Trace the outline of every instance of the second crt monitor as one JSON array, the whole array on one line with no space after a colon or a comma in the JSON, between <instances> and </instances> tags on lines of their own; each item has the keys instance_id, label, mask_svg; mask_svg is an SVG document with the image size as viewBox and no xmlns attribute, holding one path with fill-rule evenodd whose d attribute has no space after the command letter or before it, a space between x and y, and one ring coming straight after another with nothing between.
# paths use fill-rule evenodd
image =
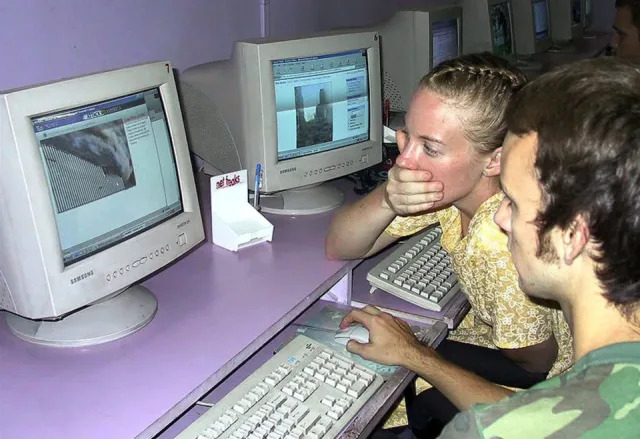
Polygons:
<instances>
[{"instance_id":1,"label":"second crt monitor","mask_svg":"<svg viewBox=\"0 0 640 439\"><path fill-rule=\"evenodd\" d=\"M309 214L322 212L339 206L344 201L344 194L323 182L355 172L380 162L382 158L382 114L379 47L378 35L373 32L343 34L331 34L299 39L281 40L264 39L236 43L231 60L207 63L186 70L179 76L184 112L192 151L219 172L230 172L246 167L252 182L257 164L262 166L261 193L269 194L259 198L263 211L284 214Z\"/></svg>"},{"instance_id":2,"label":"second crt monitor","mask_svg":"<svg viewBox=\"0 0 640 439\"><path fill-rule=\"evenodd\" d=\"M513 12L515 42L518 55L530 55L545 52L552 46L551 29L549 14L549 0L511 0Z\"/></svg>"},{"instance_id":3,"label":"second crt monitor","mask_svg":"<svg viewBox=\"0 0 640 439\"><path fill-rule=\"evenodd\" d=\"M549 5L550 8L549 13L552 32L553 43L560 44L579 39L582 37L584 24L584 7L583 0L554 0Z\"/></svg>"},{"instance_id":4,"label":"second crt monitor","mask_svg":"<svg viewBox=\"0 0 640 439\"><path fill-rule=\"evenodd\" d=\"M391 110L407 111L409 102L421 78L441 62L460 56L462 52L462 32L463 12L460 6L435 6L414 10L402 10L397 12L387 21L371 27L381 34L381 51L383 74L384 99L389 101Z\"/></svg>"},{"instance_id":5,"label":"second crt monitor","mask_svg":"<svg viewBox=\"0 0 640 439\"><path fill-rule=\"evenodd\" d=\"M463 0L464 16L464 53L471 53L488 51L498 56L512 60L515 58L516 51L513 33L513 18L510 0Z\"/></svg>"}]
</instances>

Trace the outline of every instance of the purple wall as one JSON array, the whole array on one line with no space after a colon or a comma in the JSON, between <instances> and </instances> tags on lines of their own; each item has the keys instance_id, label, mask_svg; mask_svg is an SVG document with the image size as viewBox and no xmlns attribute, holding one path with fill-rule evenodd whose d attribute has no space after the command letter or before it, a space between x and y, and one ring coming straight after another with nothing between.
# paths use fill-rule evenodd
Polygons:
<instances>
[{"instance_id":1,"label":"purple wall","mask_svg":"<svg viewBox=\"0 0 640 439\"><path fill-rule=\"evenodd\" d=\"M169 60L179 70L204 62L229 57L233 41L261 36L261 2L269 3L269 29L272 37L288 37L326 30L338 26L369 25L385 19L397 9L426 5L451 3L455 0L63 0L3 0L0 9L0 45L4 61L0 74L0 90L4 90L72 76L156 60ZM610 29L613 12L613 0L594 0L595 24L598 28Z\"/></svg>"},{"instance_id":2,"label":"purple wall","mask_svg":"<svg viewBox=\"0 0 640 439\"><path fill-rule=\"evenodd\" d=\"M39 0L4 1L0 9L0 46L3 52L3 65L0 71L0 90L151 61L168 60L179 70L200 63L230 57L232 40L237 39L258 37L260 33L258 0Z\"/></svg>"}]
</instances>

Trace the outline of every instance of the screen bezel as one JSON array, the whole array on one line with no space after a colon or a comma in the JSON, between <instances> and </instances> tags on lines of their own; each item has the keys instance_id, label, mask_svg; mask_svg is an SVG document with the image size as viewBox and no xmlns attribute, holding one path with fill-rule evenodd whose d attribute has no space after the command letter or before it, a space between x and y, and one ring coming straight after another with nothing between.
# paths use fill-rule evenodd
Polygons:
<instances>
[{"instance_id":1,"label":"screen bezel","mask_svg":"<svg viewBox=\"0 0 640 439\"><path fill-rule=\"evenodd\" d=\"M63 262L66 267L74 264L93 255L97 254L132 238L170 219L184 212L184 204L182 198L182 185L179 178L177 178L179 197L181 207L179 211L173 213L163 219L138 230L131 234L111 241L102 247L72 258L67 261L64 260L64 250L61 249L63 256ZM88 105L82 105L77 107L45 114L30 118L33 125L36 119L44 117L52 117L63 114L69 111L78 111L83 108L100 105L108 102L151 91L158 91L159 97L162 107L164 117L164 121L169 139L170 152L175 166L176 176L177 177L177 167L175 153L175 147L169 130L169 124L167 118L167 110L162 93L158 87L153 87L146 90L130 94L114 97L110 99L98 102L93 102ZM52 208L54 203L51 199ZM43 173L45 167L43 163Z\"/></svg>"},{"instance_id":2,"label":"screen bezel","mask_svg":"<svg viewBox=\"0 0 640 439\"><path fill-rule=\"evenodd\" d=\"M255 163L262 161L263 192L274 192L319 183L342 176L371 165L381 159L382 149L382 96L371 91L381 89L379 41L378 33L373 32L359 32L355 33L333 33L316 37L257 43L248 43L239 47L243 52L245 68L240 69L243 98L245 102L243 110L245 121L261 121L260 129L244 129L244 142L248 145L261 145L260 153L254 148L241 151L241 157L250 174L248 178L254 178ZM294 57L317 56L363 49L367 51L369 98L369 123L370 129L369 140L353 144L349 146L283 161L278 161L277 148L277 126L275 106L275 91L272 61ZM370 151L372 163L360 163L355 162ZM249 60L257 59L255 68ZM313 170L314 163L323 165Z\"/></svg>"},{"instance_id":3,"label":"screen bezel","mask_svg":"<svg viewBox=\"0 0 640 439\"><path fill-rule=\"evenodd\" d=\"M188 178L193 181L190 159L183 127L182 118L170 63L155 63L65 80L12 92L5 97L13 115L12 121L23 178L28 197L28 204L36 234L39 242L43 268L54 292L63 289L72 292L76 287L71 280L77 273L95 270L100 278L93 280L102 288L96 288L95 297L87 293L87 303L104 296L105 290L101 274L115 265L121 265L121 254L135 254L140 252L140 243L151 239L157 233L169 234L171 229L175 229L175 222L189 219L194 212L200 212L196 195L187 189L183 183ZM180 193L183 204L183 212L139 234L102 251L65 267L55 219L53 203L49 195L49 189L31 119L45 115L75 108L146 90L151 88L158 88L162 98L177 169ZM124 287L116 282L111 282L111 288ZM140 270L140 275L144 275L146 270Z\"/></svg>"}]
</instances>

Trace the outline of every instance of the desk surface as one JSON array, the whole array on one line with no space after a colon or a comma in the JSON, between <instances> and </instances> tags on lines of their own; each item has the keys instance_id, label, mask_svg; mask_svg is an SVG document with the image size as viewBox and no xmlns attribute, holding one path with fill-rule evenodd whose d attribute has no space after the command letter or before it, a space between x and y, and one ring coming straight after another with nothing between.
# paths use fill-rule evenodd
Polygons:
<instances>
[{"instance_id":1,"label":"desk surface","mask_svg":"<svg viewBox=\"0 0 640 439\"><path fill-rule=\"evenodd\" d=\"M143 283L158 297L158 312L150 324L137 333L116 342L82 349L47 348L26 343L10 334L2 318L0 332L0 438L39 437L90 438L115 438L150 437L158 433L283 328L352 268L357 262L328 261L324 254L324 235L333 212L309 217L269 217L275 226L273 243L260 245L233 253L207 243L203 244L175 264L159 272Z\"/></svg>"}]
</instances>

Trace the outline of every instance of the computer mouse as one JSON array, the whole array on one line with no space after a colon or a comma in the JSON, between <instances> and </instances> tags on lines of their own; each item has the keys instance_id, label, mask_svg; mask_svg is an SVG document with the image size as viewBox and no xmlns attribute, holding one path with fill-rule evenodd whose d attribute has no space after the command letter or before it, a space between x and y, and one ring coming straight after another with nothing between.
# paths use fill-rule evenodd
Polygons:
<instances>
[{"instance_id":1,"label":"computer mouse","mask_svg":"<svg viewBox=\"0 0 640 439\"><path fill-rule=\"evenodd\" d=\"M341 344L346 346L349 340L353 339L361 343L369 343L369 332L366 327L362 325L356 324L357 325L352 325L344 329L337 331L334 338L337 343Z\"/></svg>"}]
</instances>

